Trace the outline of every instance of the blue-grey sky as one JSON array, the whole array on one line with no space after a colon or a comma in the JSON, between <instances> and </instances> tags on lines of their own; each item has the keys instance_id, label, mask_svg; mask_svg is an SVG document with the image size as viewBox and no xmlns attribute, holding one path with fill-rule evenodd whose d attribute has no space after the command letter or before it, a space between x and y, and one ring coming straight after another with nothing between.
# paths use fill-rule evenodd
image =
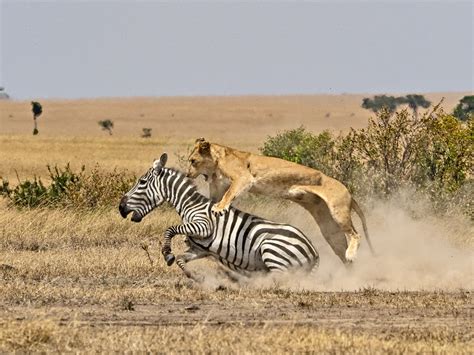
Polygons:
<instances>
[{"instance_id":1,"label":"blue-grey sky","mask_svg":"<svg viewBox=\"0 0 474 355\"><path fill-rule=\"evenodd\" d=\"M258 3L246 2L207 3L139 1L27 1L0 0L1 37L0 58L0 83L14 99L140 96L345 93L473 91L473 5L471 1L457 2L393 1L273 2Z\"/></svg>"}]
</instances>

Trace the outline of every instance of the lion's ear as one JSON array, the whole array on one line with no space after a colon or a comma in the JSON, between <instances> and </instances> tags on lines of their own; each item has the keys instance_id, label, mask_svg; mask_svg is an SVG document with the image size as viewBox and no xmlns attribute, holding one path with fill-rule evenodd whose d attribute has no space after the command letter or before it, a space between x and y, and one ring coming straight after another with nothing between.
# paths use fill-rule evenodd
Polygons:
<instances>
[{"instance_id":1,"label":"lion's ear","mask_svg":"<svg viewBox=\"0 0 474 355\"><path fill-rule=\"evenodd\" d=\"M204 139L198 143L199 149L199 153L203 154L210 153L210 143L206 141Z\"/></svg>"}]
</instances>

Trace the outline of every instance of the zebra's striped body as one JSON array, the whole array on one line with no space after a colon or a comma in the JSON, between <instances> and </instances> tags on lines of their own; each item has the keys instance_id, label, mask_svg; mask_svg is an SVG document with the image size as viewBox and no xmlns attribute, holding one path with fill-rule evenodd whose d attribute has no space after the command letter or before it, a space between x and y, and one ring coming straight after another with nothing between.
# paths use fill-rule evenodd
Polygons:
<instances>
[{"instance_id":1,"label":"zebra's striped body","mask_svg":"<svg viewBox=\"0 0 474 355\"><path fill-rule=\"evenodd\" d=\"M177 257L176 262L188 276L192 277L184 265L189 261L211 256L230 269L245 275L257 271L284 271L297 268L309 271L318 265L319 255L307 237L300 231L291 225L274 223L231 207L224 215L214 215L211 211L213 202L199 193L191 180L182 173L163 167L167 159L162 157L162 163L156 163L123 198L120 205L121 215L126 217L128 213L133 212L132 220L139 221L154 208L167 201L173 205L183 220L183 224L166 229L163 253L170 266L174 259L170 247L172 237L178 234L186 234L189 247L186 253Z\"/></svg>"}]
</instances>

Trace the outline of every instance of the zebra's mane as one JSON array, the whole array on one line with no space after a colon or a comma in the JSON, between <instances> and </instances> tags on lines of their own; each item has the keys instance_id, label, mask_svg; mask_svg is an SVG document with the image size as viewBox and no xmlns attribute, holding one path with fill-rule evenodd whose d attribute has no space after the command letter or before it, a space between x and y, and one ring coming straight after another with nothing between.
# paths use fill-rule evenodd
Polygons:
<instances>
[{"instance_id":1,"label":"zebra's mane","mask_svg":"<svg viewBox=\"0 0 474 355\"><path fill-rule=\"evenodd\" d=\"M166 174L173 174L177 176L183 177L186 184L186 185L191 186L191 190L188 191L191 192L195 192L197 193L204 198L208 200L210 200L210 199L197 190L199 189L198 188L195 183L193 179L187 177L185 172L182 171L178 169L165 167L161 170Z\"/></svg>"}]
</instances>

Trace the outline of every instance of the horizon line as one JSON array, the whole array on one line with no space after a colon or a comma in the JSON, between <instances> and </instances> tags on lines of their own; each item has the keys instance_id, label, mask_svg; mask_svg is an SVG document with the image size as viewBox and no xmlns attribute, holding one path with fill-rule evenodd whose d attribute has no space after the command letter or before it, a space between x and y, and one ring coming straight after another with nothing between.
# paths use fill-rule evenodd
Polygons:
<instances>
[{"instance_id":1,"label":"horizon line","mask_svg":"<svg viewBox=\"0 0 474 355\"><path fill-rule=\"evenodd\" d=\"M40 97L40 96L21 98L16 98L9 95L9 97L4 99L0 99L0 101L13 101L17 102L34 100L55 101L91 100L122 100L145 99L185 99L200 98L204 99L219 98L252 98L263 97L267 98L276 97L300 97L323 96L361 96L366 95L370 96L387 95L397 95L420 94L426 95L453 94L465 94L467 93L474 94L472 90L461 90L457 91L413 91L391 92L387 91L381 92L345 92L337 93L333 92L319 93L296 93L274 94L256 94L252 93L244 94L224 94L172 95L146 95L114 96L94 96L72 97ZM3 90L3 93L8 94L7 90Z\"/></svg>"}]
</instances>

